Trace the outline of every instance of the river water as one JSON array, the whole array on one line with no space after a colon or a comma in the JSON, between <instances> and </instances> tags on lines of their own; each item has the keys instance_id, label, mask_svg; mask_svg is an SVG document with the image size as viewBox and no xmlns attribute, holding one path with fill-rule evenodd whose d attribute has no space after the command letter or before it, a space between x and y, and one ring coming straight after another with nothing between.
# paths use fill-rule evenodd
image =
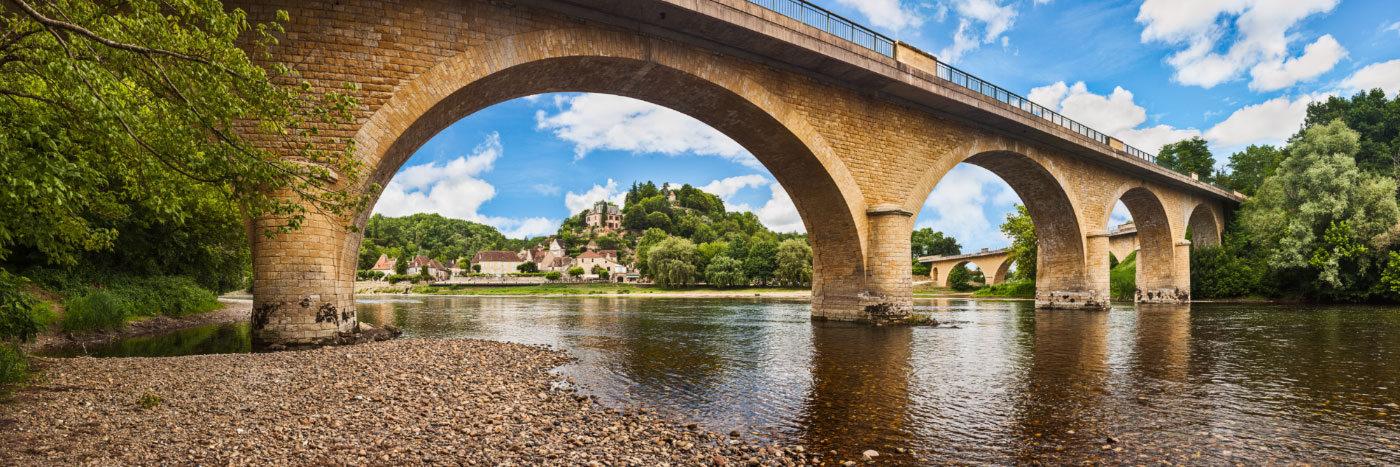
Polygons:
<instances>
[{"instance_id":1,"label":"river water","mask_svg":"<svg viewBox=\"0 0 1400 467\"><path fill-rule=\"evenodd\" d=\"M645 408L722 432L737 431L852 457L869 448L898 463L950 462L957 463L1103 462L1215 464L1233 463L1400 464L1400 309L1380 307L1195 303L1189 306L1120 305L1107 312L1037 311L1026 301L917 300L917 308L945 324L938 327L873 326L810 321L807 302L768 299L419 297L399 300L360 299L361 321L400 326L408 338L464 337L549 345L571 352L579 362L556 370L608 406ZM247 350L247 326L202 327L161 338L129 341L86 351L102 356L182 354Z\"/></svg>"}]
</instances>

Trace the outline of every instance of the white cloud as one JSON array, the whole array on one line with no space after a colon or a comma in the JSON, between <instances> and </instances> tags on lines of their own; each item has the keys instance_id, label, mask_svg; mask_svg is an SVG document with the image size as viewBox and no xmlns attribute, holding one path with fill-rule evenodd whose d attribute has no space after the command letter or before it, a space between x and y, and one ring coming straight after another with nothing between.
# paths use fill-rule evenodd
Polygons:
<instances>
[{"instance_id":1,"label":"white cloud","mask_svg":"<svg viewBox=\"0 0 1400 467\"><path fill-rule=\"evenodd\" d=\"M1124 203L1120 200L1116 202L1110 216L1110 220L1107 227L1111 230L1127 222L1132 219L1131 214Z\"/></svg>"},{"instance_id":2,"label":"white cloud","mask_svg":"<svg viewBox=\"0 0 1400 467\"><path fill-rule=\"evenodd\" d=\"M565 204L572 216L590 208L599 201L607 200L619 206L623 206L626 194L613 179L608 179L606 185L595 185L590 189L581 194L570 191L565 195Z\"/></svg>"},{"instance_id":3,"label":"white cloud","mask_svg":"<svg viewBox=\"0 0 1400 467\"><path fill-rule=\"evenodd\" d=\"M762 167L757 160L733 140L705 124L679 112L639 100L619 96L590 93L556 97L557 113L551 114L543 110L537 111L536 118L538 128L552 131L555 136L575 144L575 159L581 159L594 150L614 150L671 155L693 154L718 156L753 168Z\"/></svg>"},{"instance_id":4,"label":"white cloud","mask_svg":"<svg viewBox=\"0 0 1400 467\"><path fill-rule=\"evenodd\" d=\"M1317 100L1320 96L1306 95L1290 101L1287 97L1279 97L1259 104L1246 106L1235 111L1227 118L1207 131L1204 136L1214 144L1226 147L1231 147L1248 144L1280 144L1297 131L1305 119L1308 104Z\"/></svg>"},{"instance_id":5,"label":"white cloud","mask_svg":"<svg viewBox=\"0 0 1400 467\"><path fill-rule=\"evenodd\" d=\"M982 44L993 44L1001 41L1005 46L1010 44L1001 36L1013 27L1017 12L1011 5L1000 5L998 0L952 0L952 9L959 17L959 26L954 35L953 44L936 53L940 60L954 64L967 52L978 49Z\"/></svg>"},{"instance_id":6,"label":"white cloud","mask_svg":"<svg viewBox=\"0 0 1400 467\"><path fill-rule=\"evenodd\" d=\"M772 194L770 200L756 210L752 210L765 227L776 232L805 232L805 227L799 214L785 189L776 183L769 184ZM745 205L739 205L736 210L751 210Z\"/></svg>"},{"instance_id":7,"label":"white cloud","mask_svg":"<svg viewBox=\"0 0 1400 467\"><path fill-rule=\"evenodd\" d=\"M1376 88L1381 88L1389 95L1394 95L1400 91L1400 59L1371 64L1357 71L1341 82L1341 87L1344 92L1351 94L1362 91L1366 91ZM1396 23L1399 27L1400 23Z\"/></svg>"},{"instance_id":8,"label":"white cloud","mask_svg":"<svg viewBox=\"0 0 1400 467\"><path fill-rule=\"evenodd\" d=\"M900 0L836 0L840 4L853 8L865 16L872 26L897 31L903 30L907 28L917 28L923 24L924 20L915 10L902 4Z\"/></svg>"},{"instance_id":9,"label":"white cloud","mask_svg":"<svg viewBox=\"0 0 1400 467\"><path fill-rule=\"evenodd\" d=\"M915 228L930 228L954 237L967 249L1005 245L1009 240L987 218L983 210L984 205L1007 206L1020 200L1012 189L1000 178L986 169L968 164L958 164L942 178L924 204L925 210L932 212L932 218L920 218Z\"/></svg>"},{"instance_id":10,"label":"white cloud","mask_svg":"<svg viewBox=\"0 0 1400 467\"><path fill-rule=\"evenodd\" d=\"M1395 31L1400 35L1400 21L1391 24L1383 30L1384 32Z\"/></svg>"},{"instance_id":11,"label":"white cloud","mask_svg":"<svg viewBox=\"0 0 1400 467\"><path fill-rule=\"evenodd\" d=\"M491 134L467 156L459 157L444 164L432 163L408 167L399 172L386 186L375 206L374 212L388 216L402 216L417 213L435 213L448 217L483 223L497 228L510 237L532 236L552 232L560 222L541 217L527 218L508 218L481 215L478 211L482 204L495 196L495 187L477 177L491 170L495 161L504 153L498 134Z\"/></svg>"},{"instance_id":12,"label":"white cloud","mask_svg":"<svg viewBox=\"0 0 1400 467\"><path fill-rule=\"evenodd\" d=\"M1316 41L1306 47L1302 56L1285 60L1277 59L1258 64L1250 72L1254 78L1249 85L1251 90L1260 91L1272 91L1291 86L1300 81L1311 79L1333 68L1348 52L1329 34L1321 37Z\"/></svg>"},{"instance_id":13,"label":"white cloud","mask_svg":"<svg viewBox=\"0 0 1400 467\"><path fill-rule=\"evenodd\" d=\"M1166 60L1176 71L1173 79L1178 83L1209 88L1240 76L1244 70L1263 63L1267 66L1251 70L1252 88L1269 89L1294 74L1315 76L1331 68L1336 62L1327 63L1330 56L1339 56L1345 52L1337 45L1335 50L1324 48L1315 51L1315 57L1288 58L1290 43L1299 38L1297 34L1290 35L1289 31L1310 15L1331 11L1341 0L1145 0L1135 20L1145 26L1141 35L1142 43L1157 41L1181 47ZM1282 66L1285 61L1298 61L1293 72L1280 74L1274 65ZM1218 51L1228 43L1224 54Z\"/></svg>"},{"instance_id":14,"label":"white cloud","mask_svg":"<svg viewBox=\"0 0 1400 467\"><path fill-rule=\"evenodd\" d=\"M1155 153L1162 145L1200 135L1201 131L1194 129L1179 129L1166 125L1137 128L1147 120L1146 109L1134 103L1134 94L1117 86L1110 95L1105 96L1092 93L1082 81L1071 86L1061 81L1053 84L1032 89L1028 96L1030 100L1104 133L1115 137L1136 148Z\"/></svg>"},{"instance_id":15,"label":"white cloud","mask_svg":"<svg viewBox=\"0 0 1400 467\"><path fill-rule=\"evenodd\" d=\"M726 201L740 190L749 187L755 188L764 186L770 183L769 179L761 175L753 174L731 177L720 180L715 180L708 184L697 188L707 193L713 194Z\"/></svg>"}]
</instances>

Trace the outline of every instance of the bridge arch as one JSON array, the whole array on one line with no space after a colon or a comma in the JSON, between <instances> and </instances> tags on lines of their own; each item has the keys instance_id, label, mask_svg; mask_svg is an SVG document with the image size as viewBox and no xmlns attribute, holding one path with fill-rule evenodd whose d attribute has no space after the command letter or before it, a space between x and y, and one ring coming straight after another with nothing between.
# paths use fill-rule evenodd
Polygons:
<instances>
[{"instance_id":1,"label":"bridge arch","mask_svg":"<svg viewBox=\"0 0 1400 467\"><path fill-rule=\"evenodd\" d=\"M986 169L1005 181L1023 202L1037 230L1037 306L1050 307L1064 306L1077 307L1087 305L1086 282L1085 244L1079 205L1064 176L1035 149L1012 140L990 138L974 140L963 151L949 153L961 157L944 157L925 169L916 188L905 203L915 213L948 172L959 163L966 163ZM983 268L989 280L1003 281L1011 260L994 269Z\"/></svg>"},{"instance_id":2,"label":"bridge arch","mask_svg":"<svg viewBox=\"0 0 1400 467\"><path fill-rule=\"evenodd\" d=\"M1156 190L1142 183L1131 182L1119 185L1105 208L1101 225L1107 226L1114 204L1121 201L1130 213L1137 232L1136 282L1135 301L1175 301L1179 293L1177 287L1181 282L1177 268L1177 239L1185 234L1178 234L1171 217L1168 213L1168 207ZM1107 262L1106 256L1102 261Z\"/></svg>"},{"instance_id":3,"label":"bridge arch","mask_svg":"<svg viewBox=\"0 0 1400 467\"><path fill-rule=\"evenodd\" d=\"M1186 225L1188 226L1191 236L1190 241L1193 246L1219 246L1222 240L1223 224L1223 216L1212 203L1198 202L1190 212Z\"/></svg>"},{"instance_id":4,"label":"bridge arch","mask_svg":"<svg viewBox=\"0 0 1400 467\"><path fill-rule=\"evenodd\" d=\"M823 309L861 308L868 293L865 199L842 161L798 111L719 57L657 39L610 31L565 28L513 35L462 51L395 89L354 133L358 156L370 169L360 185L345 188L362 192L383 187L418 148L453 122L502 101L549 92L594 92L639 99L689 115L733 139L766 166L789 195L802 218L813 247L813 315L835 315ZM352 283L363 229L372 210L368 208L349 222L360 229L348 233L331 221L270 239L251 236L255 267L254 342L313 343L356 329ZM335 284L315 291L306 284L306 274L285 274L287 251L297 249L303 263L315 264L315 280Z\"/></svg>"}]
</instances>

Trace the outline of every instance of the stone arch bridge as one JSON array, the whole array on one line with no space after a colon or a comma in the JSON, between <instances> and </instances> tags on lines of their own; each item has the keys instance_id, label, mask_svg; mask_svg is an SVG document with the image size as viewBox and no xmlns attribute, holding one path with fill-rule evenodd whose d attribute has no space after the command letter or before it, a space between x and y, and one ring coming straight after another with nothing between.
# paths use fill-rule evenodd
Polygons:
<instances>
[{"instance_id":1,"label":"stone arch bridge","mask_svg":"<svg viewBox=\"0 0 1400 467\"><path fill-rule=\"evenodd\" d=\"M1172 301L1189 299L1187 228L1216 242L1225 211L1241 197L1155 165L1146 154L937 61L935 57L791 0L435 0L231 0L227 6L245 9L252 21L272 21L279 8L291 14L284 36L271 52L274 60L294 64L315 90L332 90L353 82L361 105L352 124L323 131L352 138L372 173L361 183L336 189L361 191L385 185L416 149L452 122L505 100L549 92L596 92L632 97L680 111L731 137L765 165L790 196L803 219L814 250L812 317L820 319L885 321L905 319L912 307L910 238L915 215L941 177L959 163L977 164L1003 177L1026 203L1039 232L1038 307L1101 308L1108 302L1107 223L1115 202L1122 198L1138 221L1143 299ZM353 283L361 235L344 227L366 224L368 212L351 219L309 218L299 230L271 238L250 234L254 263L254 345L328 343L356 330ZM248 228L254 233L280 221L254 218Z\"/></svg>"},{"instance_id":2,"label":"stone arch bridge","mask_svg":"<svg viewBox=\"0 0 1400 467\"><path fill-rule=\"evenodd\" d=\"M929 264L930 270L929 278L940 287L952 287L948 277L950 271L957 266L972 263L983 273L987 285L995 285L1004 282L1013 261L1010 249L1003 249L993 250L983 249L978 252L964 254L943 256L925 256L918 258L918 262Z\"/></svg>"}]
</instances>

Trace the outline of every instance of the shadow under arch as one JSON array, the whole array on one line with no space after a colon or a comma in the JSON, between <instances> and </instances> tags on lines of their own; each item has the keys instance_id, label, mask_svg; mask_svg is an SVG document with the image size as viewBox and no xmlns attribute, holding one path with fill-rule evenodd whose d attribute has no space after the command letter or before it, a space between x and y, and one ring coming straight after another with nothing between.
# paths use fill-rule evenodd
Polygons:
<instances>
[{"instance_id":1,"label":"shadow under arch","mask_svg":"<svg viewBox=\"0 0 1400 467\"><path fill-rule=\"evenodd\" d=\"M1194 207L1189 216L1187 224L1191 235L1190 241L1193 246L1219 246L1222 241L1222 228L1215 212L1205 203L1199 203Z\"/></svg>"},{"instance_id":2,"label":"shadow under arch","mask_svg":"<svg viewBox=\"0 0 1400 467\"><path fill-rule=\"evenodd\" d=\"M1174 290L1177 282L1175 267L1175 242L1166 208L1157 194L1144 186L1131 186L1120 190L1121 194L1110 202L1116 203L1121 200L1129 212L1137 231L1136 283L1135 302L1175 299L1175 292L1164 292L1164 290ZM1106 215L1111 215L1111 208L1105 210ZM1104 225L1109 224L1105 218Z\"/></svg>"},{"instance_id":3,"label":"shadow under arch","mask_svg":"<svg viewBox=\"0 0 1400 467\"><path fill-rule=\"evenodd\" d=\"M1077 209L1061 181L1040 162L1022 153L1006 150L992 150L976 153L961 161L984 168L1004 180L1022 200L1036 228L1037 242L1036 300L1039 307L1078 307L1091 305L1081 295L1062 293L1086 291L1085 246ZM996 272L998 277L1005 278L1005 265ZM932 191L935 182L927 188Z\"/></svg>"},{"instance_id":4,"label":"shadow under arch","mask_svg":"<svg viewBox=\"0 0 1400 467\"><path fill-rule=\"evenodd\" d=\"M725 74L724 65L708 63L719 59L659 39L644 39L624 34L568 29L522 34L469 50L402 87L362 127L354 138L367 151L361 156L372 168L361 189L384 185L419 147L451 123L497 103L526 96L555 92L589 92L624 96L663 106L690 116L727 135L755 156L786 190L803 221L813 247L813 315L830 310L858 309L865 287L865 245L864 198L842 162L797 112L789 109L779 97L736 73ZM362 233L348 233L336 259L343 290L350 287ZM352 220L354 226L364 227L369 217L368 209ZM602 43L614 47L601 51ZM545 56L530 56L522 50Z\"/></svg>"}]
</instances>

